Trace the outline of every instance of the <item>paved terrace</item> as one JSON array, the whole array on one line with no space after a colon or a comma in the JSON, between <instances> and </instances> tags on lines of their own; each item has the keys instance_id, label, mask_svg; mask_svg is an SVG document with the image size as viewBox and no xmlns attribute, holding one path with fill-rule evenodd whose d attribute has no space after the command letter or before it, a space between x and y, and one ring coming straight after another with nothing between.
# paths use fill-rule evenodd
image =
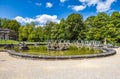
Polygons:
<instances>
[{"instance_id":1,"label":"paved terrace","mask_svg":"<svg viewBox=\"0 0 120 79\"><path fill-rule=\"evenodd\" d=\"M0 52L0 79L120 79L120 48L118 48L114 50L118 51L117 52L117 54L113 56L101 58L86 59L68 60L31 60L19 59L9 56L9 54L5 52Z\"/></svg>"}]
</instances>

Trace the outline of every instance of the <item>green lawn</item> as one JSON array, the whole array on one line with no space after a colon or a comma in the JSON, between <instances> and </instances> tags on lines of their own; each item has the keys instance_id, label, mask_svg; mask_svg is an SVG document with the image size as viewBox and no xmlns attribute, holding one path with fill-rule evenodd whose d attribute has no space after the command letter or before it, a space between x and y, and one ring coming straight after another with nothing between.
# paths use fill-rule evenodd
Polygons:
<instances>
[{"instance_id":1,"label":"green lawn","mask_svg":"<svg viewBox=\"0 0 120 79\"><path fill-rule=\"evenodd\" d=\"M0 50L4 50L4 49L3 45L1 48L0 46Z\"/></svg>"},{"instance_id":2,"label":"green lawn","mask_svg":"<svg viewBox=\"0 0 120 79\"><path fill-rule=\"evenodd\" d=\"M11 40L0 40L0 44L19 44L19 41Z\"/></svg>"},{"instance_id":3,"label":"green lawn","mask_svg":"<svg viewBox=\"0 0 120 79\"><path fill-rule=\"evenodd\" d=\"M19 41L11 40L0 40L0 44L19 44ZM28 42L27 40L26 44L35 44L36 42ZM37 42L38 45L39 44L46 44L46 42Z\"/></svg>"},{"instance_id":4,"label":"green lawn","mask_svg":"<svg viewBox=\"0 0 120 79\"><path fill-rule=\"evenodd\" d=\"M36 44L34 43L41 44L46 44L46 42L31 42L27 41L26 44Z\"/></svg>"}]
</instances>

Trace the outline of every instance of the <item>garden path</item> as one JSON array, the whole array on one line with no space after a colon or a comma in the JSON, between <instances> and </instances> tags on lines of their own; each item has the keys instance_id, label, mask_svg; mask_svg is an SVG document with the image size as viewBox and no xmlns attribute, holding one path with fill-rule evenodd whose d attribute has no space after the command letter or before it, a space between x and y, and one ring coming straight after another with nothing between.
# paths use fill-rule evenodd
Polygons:
<instances>
[{"instance_id":1,"label":"garden path","mask_svg":"<svg viewBox=\"0 0 120 79\"><path fill-rule=\"evenodd\" d=\"M9 54L5 52L0 52L0 79L120 79L120 48L118 48L114 50L118 51L117 52L117 54L113 56L105 57L101 58L85 59L81 59L71 60L73 59L65 60L37 60L19 59L9 56Z\"/></svg>"}]
</instances>

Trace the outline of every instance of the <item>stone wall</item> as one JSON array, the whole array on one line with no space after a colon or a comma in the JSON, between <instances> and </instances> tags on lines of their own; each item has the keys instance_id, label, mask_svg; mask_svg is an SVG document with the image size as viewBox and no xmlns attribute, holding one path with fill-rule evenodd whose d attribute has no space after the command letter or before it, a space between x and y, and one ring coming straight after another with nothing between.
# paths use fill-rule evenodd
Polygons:
<instances>
[{"instance_id":1,"label":"stone wall","mask_svg":"<svg viewBox=\"0 0 120 79\"><path fill-rule=\"evenodd\" d=\"M42 56L38 55L31 55L20 53L18 53L13 50L0 50L0 52L7 52L11 55L10 56L18 57L19 58L32 59L79 59L90 58L94 58L103 57L110 56L116 54L116 51L112 49L108 48L103 48L101 49L105 52L99 54L95 54L85 55L80 55L66 56L44 56L40 55Z\"/></svg>"}]
</instances>

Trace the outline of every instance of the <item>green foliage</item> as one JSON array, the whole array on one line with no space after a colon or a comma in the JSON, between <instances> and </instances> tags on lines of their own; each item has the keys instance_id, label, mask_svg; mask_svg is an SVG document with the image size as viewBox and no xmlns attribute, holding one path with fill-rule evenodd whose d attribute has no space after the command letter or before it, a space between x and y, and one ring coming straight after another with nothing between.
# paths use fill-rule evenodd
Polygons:
<instances>
[{"instance_id":1,"label":"green foliage","mask_svg":"<svg viewBox=\"0 0 120 79\"><path fill-rule=\"evenodd\" d=\"M53 31L56 24L57 23L51 22L47 22L45 26L44 27L44 31L43 29L44 33L44 36L45 40L52 39L52 31Z\"/></svg>"},{"instance_id":2,"label":"green foliage","mask_svg":"<svg viewBox=\"0 0 120 79\"><path fill-rule=\"evenodd\" d=\"M60 39L71 40L99 40L103 42L104 42L105 38L108 43L120 43L120 13L118 12L114 12L110 15L106 14L108 13L100 12L102 13L98 13L96 16L92 16L88 17L84 22L83 19L83 18L81 14L73 13L69 15L66 19L62 18L60 21L60 23L48 22L43 26L40 26L36 27L34 22L25 24L26 25L21 25L15 20L11 20L4 18L0 18L0 28L7 28L16 31L19 35L18 34L20 42L21 41L31 41L35 42L44 41L51 39L55 39L62 40Z\"/></svg>"},{"instance_id":3,"label":"green foliage","mask_svg":"<svg viewBox=\"0 0 120 79\"><path fill-rule=\"evenodd\" d=\"M1 19L3 18L0 18L0 28L7 28L11 30L13 30L18 33L18 30L20 26L20 23L15 20L10 20L5 18Z\"/></svg>"},{"instance_id":4,"label":"green foliage","mask_svg":"<svg viewBox=\"0 0 120 79\"><path fill-rule=\"evenodd\" d=\"M62 19L61 18L60 24L55 24L53 28L52 33L53 39L62 39L73 40L80 39L84 39L84 34L83 36L85 29L85 27L83 23L83 19L82 15L78 14L72 14L68 16L66 20Z\"/></svg>"},{"instance_id":5,"label":"green foliage","mask_svg":"<svg viewBox=\"0 0 120 79\"><path fill-rule=\"evenodd\" d=\"M83 19L82 15L78 14L72 14L68 16L66 20L67 25L66 28L68 35L67 33L68 39L73 40L79 39L83 39L82 35L85 28L83 23Z\"/></svg>"},{"instance_id":6,"label":"green foliage","mask_svg":"<svg viewBox=\"0 0 120 79\"><path fill-rule=\"evenodd\" d=\"M64 19L61 19L60 24L55 24L52 30L52 39L67 39L67 30L66 29L67 25Z\"/></svg>"},{"instance_id":7,"label":"green foliage","mask_svg":"<svg viewBox=\"0 0 120 79\"><path fill-rule=\"evenodd\" d=\"M120 31L119 33L120 29L120 13L118 12L113 12L111 16L105 13L98 13L97 16L92 17L94 16L92 16L88 17L85 21L85 25L86 25L88 29L87 30L88 32L86 34L86 39L89 40L100 40L104 42L105 38L107 42L110 43L120 43L120 36L119 38Z\"/></svg>"}]
</instances>

